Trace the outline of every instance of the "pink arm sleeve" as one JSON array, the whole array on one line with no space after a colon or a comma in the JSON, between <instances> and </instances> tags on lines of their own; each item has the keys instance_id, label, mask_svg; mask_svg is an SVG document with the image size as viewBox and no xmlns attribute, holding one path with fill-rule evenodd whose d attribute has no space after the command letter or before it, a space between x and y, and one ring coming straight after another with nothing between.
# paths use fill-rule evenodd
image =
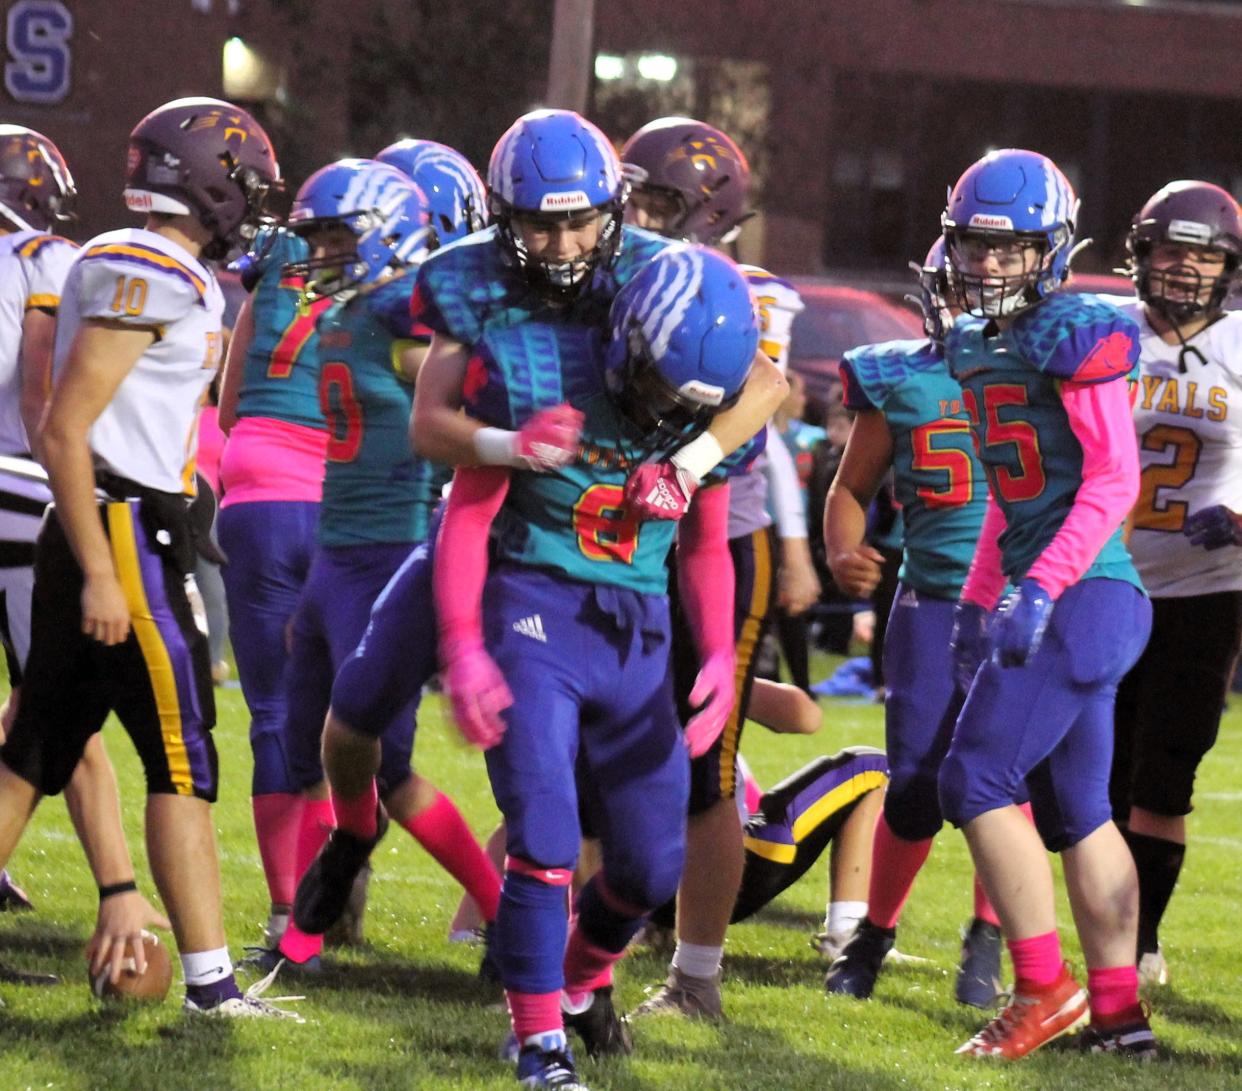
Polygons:
<instances>
[{"instance_id":1,"label":"pink arm sleeve","mask_svg":"<svg viewBox=\"0 0 1242 1091\"><path fill-rule=\"evenodd\" d=\"M1083 448L1082 480L1071 508L1057 534L1028 571L1027 577L1037 580L1055 600L1068 586L1078 581L1094 561L1111 534L1120 526L1137 498L1140 477L1139 460L1128 384L1124 379L1096 384L1064 383L1060 391L1071 428Z\"/></svg>"},{"instance_id":2,"label":"pink arm sleeve","mask_svg":"<svg viewBox=\"0 0 1242 1091\"><path fill-rule=\"evenodd\" d=\"M728 543L729 484L725 482L698 490L680 527L677 551L678 590L692 628L703 662L717 652L732 655L734 644L734 571Z\"/></svg>"},{"instance_id":3,"label":"pink arm sleeve","mask_svg":"<svg viewBox=\"0 0 1242 1091\"><path fill-rule=\"evenodd\" d=\"M439 534L433 569L433 590L438 620L441 662L450 661L454 647L482 647L482 594L488 566L488 533L509 488L510 470L504 466L461 467L456 471Z\"/></svg>"},{"instance_id":4,"label":"pink arm sleeve","mask_svg":"<svg viewBox=\"0 0 1242 1091\"><path fill-rule=\"evenodd\" d=\"M1007 583L1001 565L1001 553L998 540L1006 525L1005 516L993 497L989 494L986 505L984 518L974 556L960 595L960 601L981 605L989 611L994 607Z\"/></svg>"}]
</instances>

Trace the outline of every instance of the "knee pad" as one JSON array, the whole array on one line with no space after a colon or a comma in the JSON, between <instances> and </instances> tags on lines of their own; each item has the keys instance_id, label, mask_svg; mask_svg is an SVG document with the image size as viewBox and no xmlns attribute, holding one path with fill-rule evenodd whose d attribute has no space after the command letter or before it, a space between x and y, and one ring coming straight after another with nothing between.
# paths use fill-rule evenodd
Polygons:
<instances>
[{"instance_id":1,"label":"knee pad","mask_svg":"<svg viewBox=\"0 0 1242 1091\"><path fill-rule=\"evenodd\" d=\"M626 902L615 894L603 873L595 876L581 891L576 906L578 927L587 940L597 947L619 955L641 928L646 916L646 908Z\"/></svg>"},{"instance_id":2,"label":"knee pad","mask_svg":"<svg viewBox=\"0 0 1242 1091\"><path fill-rule=\"evenodd\" d=\"M921 841L935 836L943 824L940 800L940 786L937 777L919 773L902 776L894 769L884 800L884 814L889 826L898 837L908 841Z\"/></svg>"}]
</instances>

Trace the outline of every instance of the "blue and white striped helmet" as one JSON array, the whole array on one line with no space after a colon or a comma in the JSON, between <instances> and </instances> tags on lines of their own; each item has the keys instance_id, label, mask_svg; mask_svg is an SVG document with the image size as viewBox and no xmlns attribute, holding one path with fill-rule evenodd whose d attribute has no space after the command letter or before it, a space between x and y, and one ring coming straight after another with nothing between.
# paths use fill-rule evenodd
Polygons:
<instances>
[{"instance_id":1,"label":"blue and white striped helmet","mask_svg":"<svg viewBox=\"0 0 1242 1091\"><path fill-rule=\"evenodd\" d=\"M486 226L487 210L486 193L482 179L466 157L452 147L430 140L410 138L398 141L386 147L375 156L376 160L397 167L415 182L425 195L429 208L433 240L431 249L436 249Z\"/></svg>"},{"instance_id":2,"label":"blue and white striped helmet","mask_svg":"<svg viewBox=\"0 0 1242 1091\"><path fill-rule=\"evenodd\" d=\"M608 385L629 418L642 429L684 430L687 425L704 423L715 413L732 404L740 394L758 350L759 330L753 300L745 276L728 257L703 247L689 244L668 247L651 260L617 294L610 313L611 340L606 355Z\"/></svg>"},{"instance_id":3,"label":"blue and white striped helmet","mask_svg":"<svg viewBox=\"0 0 1242 1091\"><path fill-rule=\"evenodd\" d=\"M1017 149L992 151L967 169L950 192L942 223L948 254L947 269L949 283L963 309L972 314L993 317L1012 314L1037 303L1059 287L1069 274L1079 203L1068 179L1052 160L1039 153ZM969 236L997 239L1015 239L1035 242L1041 247L1037 264L1030 274L988 277L969 274L962 269L956 245Z\"/></svg>"},{"instance_id":4,"label":"blue and white striped helmet","mask_svg":"<svg viewBox=\"0 0 1242 1091\"><path fill-rule=\"evenodd\" d=\"M333 255L311 260L290 269L307 277L307 295L313 297L341 294L375 280L388 268L419 264L428 254L431 236L427 201L419 187L397 168L369 159L344 159L317 170L300 188L288 220L291 230L305 237L324 228L339 225L349 230L357 240L354 253L343 258Z\"/></svg>"}]
</instances>

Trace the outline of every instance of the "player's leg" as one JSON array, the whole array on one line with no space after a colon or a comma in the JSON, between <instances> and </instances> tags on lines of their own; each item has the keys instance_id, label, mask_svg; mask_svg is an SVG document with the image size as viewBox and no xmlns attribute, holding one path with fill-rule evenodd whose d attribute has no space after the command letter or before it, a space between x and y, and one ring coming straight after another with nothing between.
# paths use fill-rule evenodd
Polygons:
<instances>
[{"instance_id":1,"label":"player's leg","mask_svg":"<svg viewBox=\"0 0 1242 1091\"><path fill-rule=\"evenodd\" d=\"M960 699L954 690L949 639L952 629L953 603L901 588L894 599L883 650L886 685L886 749L891 777L874 837L867 914L825 976L826 991L863 999L871 995L884 962L895 941L897 923L921 867L931 851L933 839L942 824L937 785L938 772L952 736Z\"/></svg>"},{"instance_id":2,"label":"player's leg","mask_svg":"<svg viewBox=\"0 0 1242 1091\"><path fill-rule=\"evenodd\" d=\"M747 717L780 734L814 734L823 726L823 714L814 699L795 685L783 684L755 677L746 711Z\"/></svg>"},{"instance_id":3,"label":"player's leg","mask_svg":"<svg viewBox=\"0 0 1242 1091\"><path fill-rule=\"evenodd\" d=\"M1198 766L1215 742L1226 694L1242 636L1242 592L1225 592L1184 598L1153 600L1153 627L1147 650L1124 683L1137 677L1137 699L1132 707L1133 754L1126 838L1138 869L1140 894L1139 953L1141 975L1146 983L1167 983L1168 971L1159 942L1159 927L1180 874L1186 850L1186 816L1192 808L1193 785ZM1171 727L1171 710L1176 710L1176 727Z\"/></svg>"},{"instance_id":4,"label":"player's leg","mask_svg":"<svg viewBox=\"0 0 1242 1091\"><path fill-rule=\"evenodd\" d=\"M635 1011L635 1015L682 1012L714 1018L722 1016L719 979L725 937L744 869L742 828L734 797L737 788L735 763L760 648L774 601L774 566L773 532L767 528L729 540L735 579L736 686L734 710L712 749L692 762L685 865L677 899L677 944L665 986ZM691 686L697 667L693 641L675 622L673 656L679 705ZM691 710L678 708L684 720Z\"/></svg>"},{"instance_id":5,"label":"player's leg","mask_svg":"<svg viewBox=\"0 0 1242 1091\"><path fill-rule=\"evenodd\" d=\"M582 727L582 749L589 795L585 801L592 831L599 837L603 863L582 888L565 958L566 1023L580 1034L590 1055L631 1052L630 1035L612 1005L612 970L653 909L675 896L684 861L685 817L688 794L688 763L667 670L668 633L666 604L647 599L645 619L630 630L628 648L618 662L605 668L613 677L605 709ZM664 639L652 642L652 611L660 610Z\"/></svg>"},{"instance_id":6,"label":"player's leg","mask_svg":"<svg viewBox=\"0 0 1242 1091\"><path fill-rule=\"evenodd\" d=\"M752 815L744 830L745 870L731 921L736 922L751 916L803 876L831 843L835 846L864 799L871 797L878 803L887 780L887 764L883 752L869 747L852 747L833 755L816 759L763 794L757 814ZM865 884L858 890L857 876L847 873L867 867L868 859L858 860L858 851L865 843L866 857L870 855L870 835L855 840L840 856L832 892L834 899L853 882L857 891L865 899Z\"/></svg>"},{"instance_id":7,"label":"player's leg","mask_svg":"<svg viewBox=\"0 0 1242 1091\"><path fill-rule=\"evenodd\" d=\"M230 620L230 634L242 689L251 717L250 736L253 755L252 804L257 838L272 905L273 924L278 931L292 899L301 801L291 778L284 744L286 643L285 630L309 570L318 512L317 503L294 501L254 501L222 507L217 525L221 546L230 561L223 573Z\"/></svg>"}]
</instances>

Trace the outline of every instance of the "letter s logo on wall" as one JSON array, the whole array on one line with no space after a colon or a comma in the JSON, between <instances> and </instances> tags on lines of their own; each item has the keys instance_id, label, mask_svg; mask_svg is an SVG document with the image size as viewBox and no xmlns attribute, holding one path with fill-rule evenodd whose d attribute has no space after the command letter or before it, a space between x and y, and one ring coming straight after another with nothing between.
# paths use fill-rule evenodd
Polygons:
<instances>
[{"instance_id":1,"label":"letter s logo on wall","mask_svg":"<svg viewBox=\"0 0 1242 1091\"><path fill-rule=\"evenodd\" d=\"M71 56L70 44L73 28L73 16L60 0L18 0L8 8L6 45L9 58L4 67L4 83L7 92L15 101L25 103L54 104L62 101L69 93Z\"/></svg>"}]
</instances>

